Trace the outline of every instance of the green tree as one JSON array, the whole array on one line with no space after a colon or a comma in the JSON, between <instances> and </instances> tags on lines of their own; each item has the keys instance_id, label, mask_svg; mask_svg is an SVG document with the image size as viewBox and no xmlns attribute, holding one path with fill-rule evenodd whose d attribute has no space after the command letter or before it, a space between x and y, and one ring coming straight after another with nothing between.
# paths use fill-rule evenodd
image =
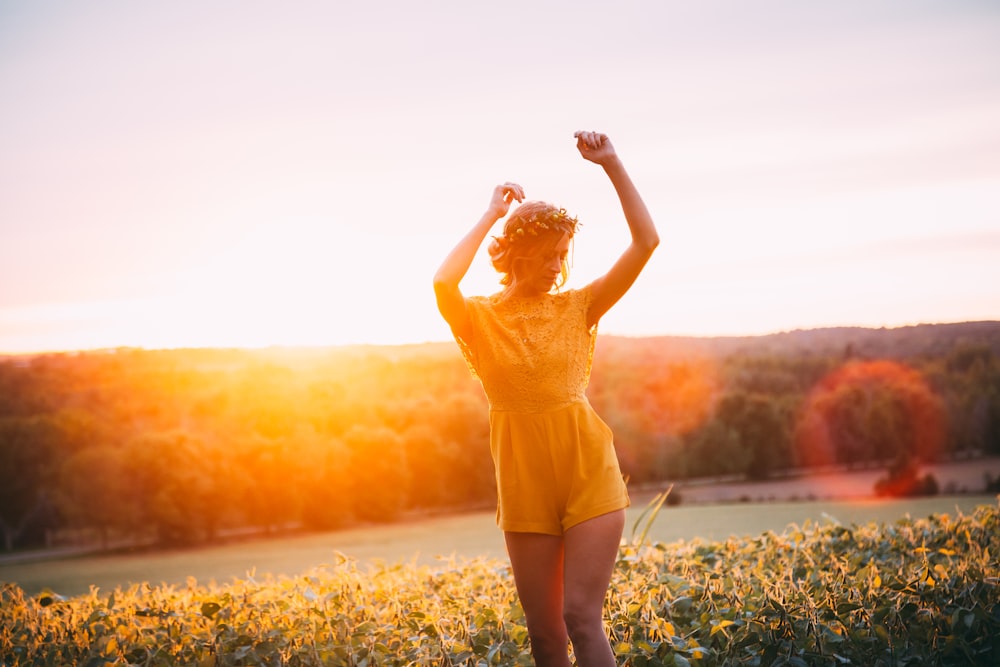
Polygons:
<instances>
[{"instance_id":1,"label":"green tree","mask_svg":"<svg viewBox=\"0 0 1000 667\"><path fill-rule=\"evenodd\" d=\"M959 345L945 360L944 371L938 381L943 387L944 399L948 407L950 438L953 450L971 455L982 453L1000 453L1000 360L987 345Z\"/></svg>"},{"instance_id":2,"label":"green tree","mask_svg":"<svg viewBox=\"0 0 1000 667\"><path fill-rule=\"evenodd\" d=\"M34 417L0 417L0 528L3 532L4 546L7 551L12 550L18 537L25 528L33 513L37 511L45 499L44 490L50 479L56 447L55 442L56 431L49 418L38 416Z\"/></svg>"},{"instance_id":3,"label":"green tree","mask_svg":"<svg viewBox=\"0 0 1000 667\"><path fill-rule=\"evenodd\" d=\"M268 532L298 522L301 517L303 505L306 500L306 493L298 481L304 477L306 469L314 462L302 459L300 448L296 447L294 438L269 438L256 434L241 444L237 461L245 476L245 483L242 487L245 500L244 506L250 520L255 525L263 526Z\"/></svg>"},{"instance_id":4,"label":"green tree","mask_svg":"<svg viewBox=\"0 0 1000 667\"><path fill-rule=\"evenodd\" d=\"M739 432L720 419L713 417L700 428L684 437L680 458L675 464L678 469L678 477L699 477L745 473L750 457L750 452L742 446Z\"/></svg>"},{"instance_id":5,"label":"green tree","mask_svg":"<svg viewBox=\"0 0 1000 667\"><path fill-rule=\"evenodd\" d=\"M130 524L128 491L124 484L126 479L126 468L122 451L112 446L102 445L78 451L63 462L59 471L59 503L65 515L76 525L83 528L93 528L99 532L101 548L108 548L110 532L115 529L128 529Z\"/></svg>"},{"instance_id":6,"label":"green tree","mask_svg":"<svg viewBox=\"0 0 1000 667\"><path fill-rule=\"evenodd\" d=\"M327 530L347 526L355 519L354 483L351 478L352 474L351 453L347 446L338 438L324 435L318 435L305 440L302 458L309 463L304 468L299 482L303 491L302 520L308 528Z\"/></svg>"},{"instance_id":7,"label":"green tree","mask_svg":"<svg viewBox=\"0 0 1000 667\"><path fill-rule=\"evenodd\" d=\"M168 432L144 435L130 442L123 454L131 510L129 521L137 535L147 528L152 528L158 542L166 544L191 543L213 536L220 516L226 508L228 478L221 473L227 466L216 453L206 447L204 441L183 432Z\"/></svg>"},{"instance_id":8,"label":"green tree","mask_svg":"<svg viewBox=\"0 0 1000 667\"><path fill-rule=\"evenodd\" d=\"M354 500L358 518L373 521L388 521L396 519L407 504L409 494L410 478L404 448L398 433L387 428L357 425L345 432L344 441L350 452L352 478L354 482Z\"/></svg>"},{"instance_id":9,"label":"green tree","mask_svg":"<svg viewBox=\"0 0 1000 667\"><path fill-rule=\"evenodd\" d=\"M788 467L791 463L789 430L776 405L776 401L760 394L750 394L739 392L725 395L719 403L716 418L738 435L740 447L748 453L744 472L748 478L756 480L765 479L775 470Z\"/></svg>"}]
</instances>

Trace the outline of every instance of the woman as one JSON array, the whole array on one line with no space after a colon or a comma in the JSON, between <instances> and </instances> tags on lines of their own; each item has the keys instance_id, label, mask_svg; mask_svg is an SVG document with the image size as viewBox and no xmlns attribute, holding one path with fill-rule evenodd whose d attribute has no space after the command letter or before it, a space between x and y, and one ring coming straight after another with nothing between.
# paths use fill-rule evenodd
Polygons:
<instances>
[{"instance_id":1,"label":"woman","mask_svg":"<svg viewBox=\"0 0 1000 667\"><path fill-rule=\"evenodd\" d=\"M603 605L619 546L629 500L616 458L611 431L592 409L585 395L598 320L628 291L660 240L649 213L606 135L594 132L576 132L577 148L584 158L603 167L617 192L631 233L631 243L607 273L581 289L558 292L567 275L567 254L578 224L561 209L537 201L520 205L488 247L493 265L502 275L503 291L488 297L465 298L458 287L491 227L506 214L514 201L523 202L524 189L511 182L495 187L488 210L448 256L433 279L437 302L474 374L481 380L490 405L490 440L498 487L498 524L503 531L518 594L525 614L535 664L569 667L568 641L579 666L610 666L616 664L602 622Z\"/></svg>"}]
</instances>

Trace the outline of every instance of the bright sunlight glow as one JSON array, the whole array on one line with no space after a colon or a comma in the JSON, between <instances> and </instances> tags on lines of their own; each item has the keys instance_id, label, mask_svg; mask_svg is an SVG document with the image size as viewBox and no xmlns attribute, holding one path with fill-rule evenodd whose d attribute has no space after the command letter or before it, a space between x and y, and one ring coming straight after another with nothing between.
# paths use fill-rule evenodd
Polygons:
<instances>
[{"instance_id":1,"label":"bright sunlight glow","mask_svg":"<svg viewBox=\"0 0 1000 667\"><path fill-rule=\"evenodd\" d=\"M106 0L50 11L46 3L10 2L0 8L0 202L0 353L124 346L146 347L389 344L447 340L450 334L436 311L430 281L439 262L480 215L496 182L518 181L530 197L562 205L582 221L568 287L578 287L607 271L629 239L614 193L598 168L581 160L572 146L574 129L607 131L657 220L663 243L634 288L601 322L601 332L629 335L744 335L823 326L885 326L1000 317L1000 137L999 8L983 2L808 5L780 0L764 10L742 3L621 3L603 8L597 27L575 2L515 2L506 8L513 20L497 25L493 7L451 0L432 6L305 2L292 11L270 5L139 4ZM495 291L497 279L482 252L462 286L469 294Z\"/></svg>"}]
</instances>

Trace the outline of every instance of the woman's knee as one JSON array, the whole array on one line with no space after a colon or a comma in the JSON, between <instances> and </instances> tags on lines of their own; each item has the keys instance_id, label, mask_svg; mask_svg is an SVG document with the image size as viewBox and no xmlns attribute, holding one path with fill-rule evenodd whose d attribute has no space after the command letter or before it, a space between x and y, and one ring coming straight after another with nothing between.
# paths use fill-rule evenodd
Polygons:
<instances>
[{"instance_id":1,"label":"woman's knee","mask_svg":"<svg viewBox=\"0 0 1000 667\"><path fill-rule=\"evenodd\" d=\"M594 633L603 634L602 608L591 604L577 603L567 600L564 608L563 619L571 640L576 641L576 637L588 636Z\"/></svg>"},{"instance_id":2,"label":"woman's knee","mask_svg":"<svg viewBox=\"0 0 1000 667\"><path fill-rule=\"evenodd\" d=\"M537 664L544 665L552 664L557 665L565 664L568 654L569 638L564 627L552 626L541 628L529 626L529 637L532 654Z\"/></svg>"}]
</instances>

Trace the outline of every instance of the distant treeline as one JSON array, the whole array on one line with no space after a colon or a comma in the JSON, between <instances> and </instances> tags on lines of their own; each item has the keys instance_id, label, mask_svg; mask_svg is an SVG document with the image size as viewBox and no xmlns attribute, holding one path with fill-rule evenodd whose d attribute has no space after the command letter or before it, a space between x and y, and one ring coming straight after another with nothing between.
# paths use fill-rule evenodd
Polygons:
<instances>
[{"instance_id":1,"label":"distant treeline","mask_svg":"<svg viewBox=\"0 0 1000 667\"><path fill-rule=\"evenodd\" d=\"M296 526L323 529L396 519L407 513L490 506L495 497L485 397L452 343L417 346L314 349L145 351L132 349L0 359L0 521L6 548L37 544L54 531L88 533L102 538L181 543L215 539L226 531ZM623 470L632 485L726 474L760 480L789 469L823 465L893 464L1000 453L1000 322L881 329L831 329L749 338L690 339L601 337L595 354L590 400L614 431Z\"/></svg>"}]
</instances>

